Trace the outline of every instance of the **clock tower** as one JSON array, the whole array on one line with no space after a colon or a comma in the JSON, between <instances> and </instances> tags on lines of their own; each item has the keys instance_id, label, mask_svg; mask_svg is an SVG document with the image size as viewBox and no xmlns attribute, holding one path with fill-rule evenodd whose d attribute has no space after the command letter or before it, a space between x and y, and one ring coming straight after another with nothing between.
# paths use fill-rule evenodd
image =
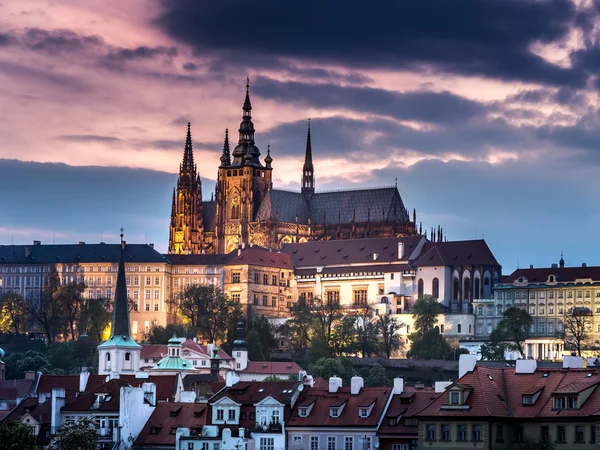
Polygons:
<instances>
[{"instance_id":1,"label":"clock tower","mask_svg":"<svg viewBox=\"0 0 600 450\"><path fill-rule=\"evenodd\" d=\"M238 245L252 242L250 225L254 220L257 212L268 191L272 188L272 174L270 148L264 160L265 166L260 161L260 151L255 144L255 132L251 114L252 108L249 95L249 80L247 80L245 100L243 106L243 115L239 130L238 145L230 152L228 129L226 132L221 161L218 172L216 191L216 229L217 253L228 253L236 249Z\"/></svg>"}]
</instances>

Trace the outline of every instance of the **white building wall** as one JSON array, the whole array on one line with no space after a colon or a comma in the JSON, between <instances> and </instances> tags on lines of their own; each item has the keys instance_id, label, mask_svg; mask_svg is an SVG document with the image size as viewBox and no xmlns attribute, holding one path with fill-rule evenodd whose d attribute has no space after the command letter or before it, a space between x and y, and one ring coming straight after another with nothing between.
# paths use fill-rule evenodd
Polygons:
<instances>
[{"instance_id":1,"label":"white building wall","mask_svg":"<svg viewBox=\"0 0 600 450\"><path fill-rule=\"evenodd\" d=\"M121 430L121 435L122 449L130 448L130 446L137 437L141 431L154 410L155 406L144 402L144 392L143 388L126 387L122 387L120 391L119 426Z\"/></svg>"}]
</instances>

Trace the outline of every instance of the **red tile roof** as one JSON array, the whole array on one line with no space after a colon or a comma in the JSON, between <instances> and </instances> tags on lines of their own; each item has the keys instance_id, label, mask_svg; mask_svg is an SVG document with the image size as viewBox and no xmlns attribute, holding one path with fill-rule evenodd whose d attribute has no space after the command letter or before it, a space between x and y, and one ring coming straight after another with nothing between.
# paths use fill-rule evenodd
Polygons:
<instances>
[{"instance_id":1,"label":"red tile roof","mask_svg":"<svg viewBox=\"0 0 600 450\"><path fill-rule=\"evenodd\" d=\"M52 412L51 409L51 398L47 398L44 403L39 403L37 397L29 397L11 411L4 417L3 422L8 424L18 422L25 413L29 413L34 419L41 423L40 431L36 438L36 444L39 446L44 446L50 443L49 439L47 436L46 431L50 429Z\"/></svg>"},{"instance_id":2,"label":"red tile roof","mask_svg":"<svg viewBox=\"0 0 600 450\"><path fill-rule=\"evenodd\" d=\"M168 348L167 344L143 344L141 351L141 359L160 359L168 354ZM182 343L182 348L186 348L204 355L210 357L207 350L207 346L199 344L190 339L188 339ZM221 360L231 360L233 358L220 348L219 349L218 354Z\"/></svg>"},{"instance_id":3,"label":"red tile roof","mask_svg":"<svg viewBox=\"0 0 600 450\"><path fill-rule=\"evenodd\" d=\"M437 396L433 389L429 388L423 389L416 389L413 387L405 387L403 393L399 395L393 395L389 407L377 433L382 438L396 438L401 437L407 439L418 439L418 425L408 425L405 423L406 419L413 419L417 413L434 400Z\"/></svg>"},{"instance_id":4,"label":"red tile roof","mask_svg":"<svg viewBox=\"0 0 600 450\"><path fill-rule=\"evenodd\" d=\"M297 374L303 369L295 362L248 362L248 365L246 369L241 372L246 373L252 373L264 375L275 375L286 376L291 373Z\"/></svg>"},{"instance_id":5,"label":"red tile roof","mask_svg":"<svg viewBox=\"0 0 600 450\"><path fill-rule=\"evenodd\" d=\"M67 399L75 396L79 391L79 387L80 375L51 375L41 374L36 392L41 393L51 394L53 388L64 388Z\"/></svg>"},{"instance_id":6,"label":"red tile roof","mask_svg":"<svg viewBox=\"0 0 600 450\"><path fill-rule=\"evenodd\" d=\"M361 389L358 395L351 395L349 386L341 388L335 393L330 393L328 388L313 388L305 388L300 394L299 403L304 405L308 402L313 401L313 405L307 417L301 417L298 413L298 406L294 407L292 414L287 423L287 427L376 427L390 398L391 388L387 387L365 387ZM368 418L359 417L359 408L365 403L365 399L376 399ZM344 408L340 412L339 417L330 417L330 407L336 407L345 402Z\"/></svg>"},{"instance_id":7,"label":"red tile roof","mask_svg":"<svg viewBox=\"0 0 600 450\"><path fill-rule=\"evenodd\" d=\"M191 432L195 429L200 429L208 423L209 410L208 405L199 403L159 403L154 411L146 423L135 442L135 446L145 446L162 445L174 447L175 443L175 434L171 434L171 429L181 427L190 428Z\"/></svg>"},{"instance_id":8,"label":"red tile roof","mask_svg":"<svg viewBox=\"0 0 600 450\"><path fill-rule=\"evenodd\" d=\"M3 400L16 400L17 396L23 398L28 396L31 392L34 386L35 379L22 379L18 380L8 380L0 382L0 398Z\"/></svg>"},{"instance_id":9,"label":"red tile roof","mask_svg":"<svg viewBox=\"0 0 600 450\"><path fill-rule=\"evenodd\" d=\"M504 283L513 283L521 277L526 278L529 283L546 283L551 275L555 275L558 284L572 282L579 279L590 279L594 281L600 281L600 266L592 266L588 267L541 268L525 269L517 269L511 274L505 277L502 281Z\"/></svg>"},{"instance_id":10,"label":"red tile roof","mask_svg":"<svg viewBox=\"0 0 600 450\"><path fill-rule=\"evenodd\" d=\"M290 255L282 252L270 250L262 247L252 246L240 250L238 256L237 252L231 253L233 255L225 265L234 265L245 264L279 268L292 269L292 261Z\"/></svg>"},{"instance_id":11,"label":"red tile roof","mask_svg":"<svg viewBox=\"0 0 600 450\"><path fill-rule=\"evenodd\" d=\"M420 255L412 264L417 267L422 266L447 266L470 265L495 265L500 266L485 241L482 239L478 240L454 241L433 243L429 242L423 248Z\"/></svg>"}]
</instances>

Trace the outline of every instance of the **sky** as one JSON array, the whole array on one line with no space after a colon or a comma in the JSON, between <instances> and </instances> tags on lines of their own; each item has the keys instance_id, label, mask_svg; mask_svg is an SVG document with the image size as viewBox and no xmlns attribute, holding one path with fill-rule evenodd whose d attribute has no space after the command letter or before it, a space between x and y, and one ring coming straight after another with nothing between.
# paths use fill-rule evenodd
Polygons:
<instances>
[{"instance_id":1,"label":"sky","mask_svg":"<svg viewBox=\"0 0 600 450\"><path fill-rule=\"evenodd\" d=\"M264 154L270 142L275 188L299 190L308 121L310 117L317 190L397 185L404 202L426 229L441 225L449 240L484 238L507 274L518 267L547 266L558 261L562 249L567 265L599 265L600 123L598 92L600 85L600 0L481 0L366 3L355 0L340 3L309 0L300 3L263 0L256 2L190 0L0 0L0 244L99 242L116 242L122 225L128 242L153 243L160 252L167 250L171 197L183 151L187 121L191 122L195 156L206 200L212 192L226 127L237 136L246 80L249 76L257 144Z\"/></svg>"}]
</instances>

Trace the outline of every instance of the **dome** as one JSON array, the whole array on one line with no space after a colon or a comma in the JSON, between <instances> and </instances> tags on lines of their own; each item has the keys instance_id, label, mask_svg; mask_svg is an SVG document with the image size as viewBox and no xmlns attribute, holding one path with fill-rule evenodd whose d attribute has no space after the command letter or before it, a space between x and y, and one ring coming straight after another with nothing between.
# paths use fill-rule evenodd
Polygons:
<instances>
[{"instance_id":1,"label":"dome","mask_svg":"<svg viewBox=\"0 0 600 450\"><path fill-rule=\"evenodd\" d=\"M5 352L1 347L0 349L0 360L2 360L3 356L4 358Z\"/></svg>"}]
</instances>

